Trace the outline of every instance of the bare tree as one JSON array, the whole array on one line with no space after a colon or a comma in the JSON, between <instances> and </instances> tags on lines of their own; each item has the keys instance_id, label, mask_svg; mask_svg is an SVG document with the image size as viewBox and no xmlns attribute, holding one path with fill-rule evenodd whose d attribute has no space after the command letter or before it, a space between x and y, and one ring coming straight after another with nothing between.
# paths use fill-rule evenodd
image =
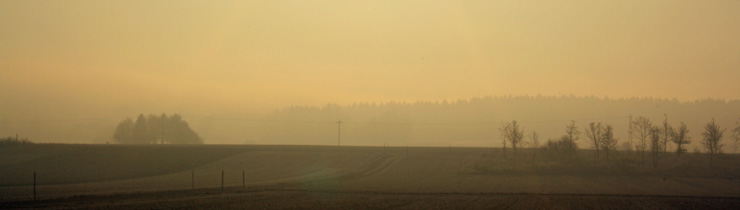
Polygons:
<instances>
[{"instance_id":1,"label":"bare tree","mask_svg":"<svg viewBox=\"0 0 740 210\"><path fill-rule=\"evenodd\" d=\"M539 136L537 132L535 131L534 130L530 136L530 137L532 144L532 148L538 148L539 146Z\"/></svg>"},{"instance_id":2,"label":"bare tree","mask_svg":"<svg viewBox=\"0 0 740 210\"><path fill-rule=\"evenodd\" d=\"M607 161L609 161L609 154L611 151L615 151L618 143L618 139L615 139L613 133L613 127L610 125L604 125L602 135L600 139L600 145L606 156Z\"/></svg>"},{"instance_id":3,"label":"bare tree","mask_svg":"<svg viewBox=\"0 0 740 210\"><path fill-rule=\"evenodd\" d=\"M648 139L650 136L650 130L652 129L652 125L651 121L647 118L643 116L639 116L632 122L633 126L636 131L636 136L639 141L637 146L636 149L641 153L641 157L644 164L644 158L646 148L647 150L648 143Z\"/></svg>"},{"instance_id":4,"label":"bare tree","mask_svg":"<svg viewBox=\"0 0 740 210\"><path fill-rule=\"evenodd\" d=\"M573 120L569 123L571 124L566 125L566 135L568 138L568 140L573 142L574 144L580 137L580 133L577 128L574 121Z\"/></svg>"},{"instance_id":5,"label":"bare tree","mask_svg":"<svg viewBox=\"0 0 740 210\"><path fill-rule=\"evenodd\" d=\"M705 126L705 131L702 133L703 139L702 145L703 144L707 150L710 156L710 167L713 167L713 161L714 157L721 152L722 145L721 140L722 140L725 129L721 129L719 125L716 124L714 118L712 118L712 121Z\"/></svg>"},{"instance_id":6,"label":"bare tree","mask_svg":"<svg viewBox=\"0 0 740 210\"><path fill-rule=\"evenodd\" d=\"M531 140L531 143L533 158L532 157L533 165L537 158L537 153L539 149L539 136L537 132L535 131L534 130L530 136L529 136Z\"/></svg>"},{"instance_id":7,"label":"bare tree","mask_svg":"<svg viewBox=\"0 0 740 210\"><path fill-rule=\"evenodd\" d=\"M676 153L680 156L682 154L687 152L687 148L686 150L683 145L690 144L691 142L691 138L687 134L689 131L686 126L682 121L680 126L677 131L673 132L672 136L673 134L672 140L677 147Z\"/></svg>"},{"instance_id":8,"label":"bare tree","mask_svg":"<svg viewBox=\"0 0 740 210\"><path fill-rule=\"evenodd\" d=\"M733 148L733 152L737 152L738 147L740 147L740 121L736 121L736 127L732 131L732 137L734 141Z\"/></svg>"},{"instance_id":9,"label":"bare tree","mask_svg":"<svg viewBox=\"0 0 740 210\"><path fill-rule=\"evenodd\" d=\"M498 129L500 130L501 134L504 138L504 141L509 141L510 145L511 144L515 154L517 150L517 146L523 141L524 135L523 131L520 127L516 120L515 120L510 123L503 124L502 127Z\"/></svg>"},{"instance_id":10,"label":"bare tree","mask_svg":"<svg viewBox=\"0 0 740 210\"><path fill-rule=\"evenodd\" d=\"M573 120L571 120L570 124L567 124L566 127L565 132L566 130L565 140L569 141L568 145L574 147L570 150L575 151L577 145L576 141L580 139L580 133ZM571 157L574 152L570 152L572 153L568 153L569 160Z\"/></svg>"},{"instance_id":11,"label":"bare tree","mask_svg":"<svg viewBox=\"0 0 740 210\"><path fill-rule=\"evenodd\" d=\"M655 126L650 129L649 135L650 137L650 142L651 156L654 168L657 168L657 162L658 156L662 149L661 148L661 144L660 140L662 135L661 132L662 132L660 127Z\"/></svg>"},{"instance_id":12,"label":"bare tree","mask_svg":"<svg viewBox=\"0 0 740 210\"><path fill-rule=\"evenodd\" d=\"M673 135L674 130L672 126L668 123L667 116L667 114L665 114L665 118L663 122L662 134L661 138L662 150L663 148L663 153L666 153L667 151L667 147L668 143L671 139Z\"/></svg>"},{"instance_id":13,"label":"bare tree","mask_svg":"<svg viewBox=\"0 0 740 210\"><path fill-rule=\"evenodd\" d=\"M587 128L585 128L586 137L590 140L590 142L593 146L595 148L596 160L600 159L599 158L600 143L602 142L602 137L605 137L602 133L603 125L599 122L600 123L591 122Z\"/></svg>"}]
</instances>

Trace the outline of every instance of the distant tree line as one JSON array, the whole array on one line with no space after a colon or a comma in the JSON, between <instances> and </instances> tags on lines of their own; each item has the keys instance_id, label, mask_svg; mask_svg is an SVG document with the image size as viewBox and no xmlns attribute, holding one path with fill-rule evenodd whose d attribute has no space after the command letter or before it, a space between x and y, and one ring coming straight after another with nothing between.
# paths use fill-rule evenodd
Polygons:
<instances>
[{"instance_id":1,"label":"distant tree line","mask_svg":"<svg viewBox=\"0 0 740 210\"><path fill-rule=\"evenodd\" d=\"M159 116L152 114L145 116L141 113L134 122L131 118L127 118L119 123L113 135L114 142L124 144L202 144L203 140L191 129L186 121L182 120L182 116L178 114L173 114L169 116L163 114Z\"/></svg>"},{"instance_id":2,"label":"distant tree line","mask_svg":"<svg viewBox=\"0 0 740 210\"><path fill-rule=\"evenodd\" d=\"M188 120L192 124L205 124L209 127L197 131L203 136L218 136L221 141L237 143L307 144L329 144L336 140L336 123L327 123L342 120L342 139L346 139L348 144L367 145L376 145L379 138L394 145L438 145L459 144L483 146L493 138L500 139L498 122L516 120L520 127L525 129L526 136L524 142L530 141L529 136L535 129L540 137L540 144L544 145L548 139L559 140L563 133L563 126L555 122L562 120L574 120L582 134L577 147L591 148L584 131L590 121L596 121L613 126L614 137L620 140L617 146L619 150L635 150L636 141L628 141L627 133L629 125L626 114L632 113L662 122L664 113L672 117L669 122L677 124L682 120L690 128L701 129L706 120L716 115L716 122L722 125L733 125L737 118L728 116L737 115L740 101L707 100L684 102L673 100L640 98L624 99L589 97L502 96L475 98L451 101L432 101L373 103L360 103L344 105L328 104L324 106L291 106L265 113L240 113L222 117L226 118L247 119L243 121L206 119ZM689 153L695 146L699 146L700 132L690 132L691 137L698 139L687 147ZM511 154L513 147L510 142L506 142L507 154ZM669 142L668 149L673 151L676 147ZM605 151L599 150L600 157L605 158ZM503 144L499 139L495 145L500 148ZM645 162L649 159L649 152L645 152ZM584 121L596 117L600 119ZM255 126L245 126L246 122ZM492 130L491 123L495 123ZM587 111L582 108L589 107Z\"/></svg>"},{"instance_id":3,"label":"distant tree line","mask_svg":"<svg viewBox=\"0 0 740 210\"><path fill-rule=\"evenodd\" d=\"M19 139L18 136L14 137L8 136L9 137L0 138L0 146L20 145L22 145L35 144L26 138Z\"/></svg>"},{"instance_id":4,"label":"distant tree line","mask_svg":"<svg viewBox=\"0 0 740 210\"><path fill-rule=\"evenodd\" d=\"M638 141L636 148L639 151L644 163L645 151L649 151L651 160L653 167L657 167L660 154L668 154L668 143L672 142L676 145L676 149L675 153L679 156L686 153L685 145L691 143L691 138L688 136L689 130L682 121L680 126L676 129L668 123L667 114L661 126L654 126L648 118L641 116L631 122L632 126L636 129L637 133L635 135ZM701 142L707 151L710 158L710 167L715 157L722 152L723 143L722 142L724 130L713 120L706 124L702 133L703 138ZM739 141L735 138L735 145ZM740 130L740 126L737 128Z\"/></svg>"},{"instance_id":5,"label":"distant tree line","mask_svg":"<svg viewBox=\"0 0 740 210\"><path fill-rule=\"evenodd\" d=\"M639 141L635 147L642 158L642 162L645 163L645 153L649 151L649 156L653 166L657 168L660 156L668 153L668 143L672 141L676 146L675 153L679 156L686 153L685 145L690 143L692 139L688 136L689 130L683 122L677 129L668 123L667 114L661 126L654 126L648 117L640 116L629 123L635 132L630 134ZM586 137L594 148L596 161L598 160L602 151L605 157L608 162L610 152L617 151L618 139L614 137L614 130L611 125L600 122L591 122L585 129ZM567 157L569 160L578 148L576 141L580 138L580 133L573 120L565 126L565 133L562 137L555 139L548 139L541 149L552 157ZM727 130L722 128L713 119L704 126L702 144L706 150L710 160L709 165L712 166L715 158L722 153L724 132ZM518 148L529 143L524 141L524 131L516 120L501 124L499 131L503 140L503 154L506 155L507 143L516 155ZM735 128L731 131L735 150L740 143L740 121L738 121ZM533 149L539 147L538 136L537 132L533 132L530 138ZM625 142L630 146L632 142Z\"/></svg>"}]
</instances>

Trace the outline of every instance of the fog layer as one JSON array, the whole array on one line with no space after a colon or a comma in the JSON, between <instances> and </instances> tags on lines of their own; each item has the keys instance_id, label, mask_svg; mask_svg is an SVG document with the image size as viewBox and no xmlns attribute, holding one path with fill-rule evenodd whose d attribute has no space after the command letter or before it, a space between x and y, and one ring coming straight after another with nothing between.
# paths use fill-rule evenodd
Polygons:
<instances>
[{"instance_id":1,"label":"fog layer","mask_svg":"<svg viewBox=\"0 0 740 210\"><path fill-rule=\"evenodd\" d=\"M418 123L426 120L447 122L470 121L495 122L515 119L523 121L580 119L596 116L650 115L654 120L668 111L670 121L704 122L713 117L727 117L722 124L728 124L735 110L696 105L693 101L707 98L738 100L740 71L740 1L619 1L601 2L576 0L531 2L509 1L452 1L430 0L392 1L217 1L187 2L168 0L144 1L113 1L81 0L72 2L54 1L0 1L0 135L23 135L40 142L107 142L116 122L143 113L178 113L191 122L207 143L281 143L324 144L324 133L297 138L274 136L275 126L221 125L221 121L200 121L194 117L277 118L297 112L282 108L293 106L322 107L326 104L340 104L335 108L323 108L315 112L335 113L320 119L293 117L303 121L347 121L348 132L373 118ZM646 97L676 99L665 103L679 111L622 108L621 102L607 102L594 109L591 104L567 103L549 106L543 101L500 107L485 105L475 108L447 108L443 105L409 105L421 101L443 102L492 95L538 95L550 96L574 95L619 98ZM438 136L429 125L408 126L405 139L411 143L448 144L451 140L471 145L490 145L483 140L495 138L495 124L478 124L473 127L443 127ZM407 104L369 108L352 108L353 103L367 102L380 104L392 101ZM357 137L357 144L377 144L368 137ZM529 112L510 112L509 106L518 110L532 106ZM215 129L225 127L243 128L240 132ZM621 133L625 124L614 121L614 126ZM683 110L690 110L694 118L682 117ZM543 134L556 135L553 128L543 129ZM640 107L654 107L653 102L641 102ZM694 135L700 127L691 126ZM277 109L280 114L268 114Z\"/></svg>"}]
</instances>

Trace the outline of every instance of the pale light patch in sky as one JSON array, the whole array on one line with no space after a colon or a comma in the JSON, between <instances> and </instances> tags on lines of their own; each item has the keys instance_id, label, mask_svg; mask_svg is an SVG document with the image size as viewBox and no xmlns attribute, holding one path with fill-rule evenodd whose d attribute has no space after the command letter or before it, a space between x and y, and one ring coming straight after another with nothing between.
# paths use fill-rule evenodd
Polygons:
<instances>
[{"instance_id":1,"label":"pale light patch in sky","mask_svg":"<svg viewBox=\"0 0 740 210\"><path fill-rule=\"evenodd\" d=\"M4 115L38 112L42 109L62 110L76 116L82 113L97 116L109 114L170 111L209 113L232 111L265 111L292 105L318 105L338 103L461 99L491 95L556 95L567 94L618 97L654 97L690 100L705 98L737 99L740 88L736 80L740 77L740 1L547 1L533 2L511 1L421 1L214 1L194 2L172 1L0 1L0 91Z\"/></svg>"}]
</instances>

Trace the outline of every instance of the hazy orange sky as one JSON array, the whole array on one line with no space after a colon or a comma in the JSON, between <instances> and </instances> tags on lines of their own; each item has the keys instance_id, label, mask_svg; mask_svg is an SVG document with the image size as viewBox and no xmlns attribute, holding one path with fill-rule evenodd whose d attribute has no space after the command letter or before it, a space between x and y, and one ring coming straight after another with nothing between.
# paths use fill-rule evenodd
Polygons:
<instances>
[{"instance_id":1,"label":"hazy orange sky","mask_svg":"<svg viewBox=\"0 0 740 210\"><path fill-rule=\"evenodd\" d=\"M740 99L740 0L715 1L454 1L419 0L397 1L148 1L30 1L0 0L0 110L6 115L60 108L64 112L95 112L94 117L111 110L122 112L193 112L264 111L291 105L318 105L338 103L459 99L491 95L590 95L616 97L660 97L690 100L710 97L725 99Z\"/></svg>"}]
</instances>

